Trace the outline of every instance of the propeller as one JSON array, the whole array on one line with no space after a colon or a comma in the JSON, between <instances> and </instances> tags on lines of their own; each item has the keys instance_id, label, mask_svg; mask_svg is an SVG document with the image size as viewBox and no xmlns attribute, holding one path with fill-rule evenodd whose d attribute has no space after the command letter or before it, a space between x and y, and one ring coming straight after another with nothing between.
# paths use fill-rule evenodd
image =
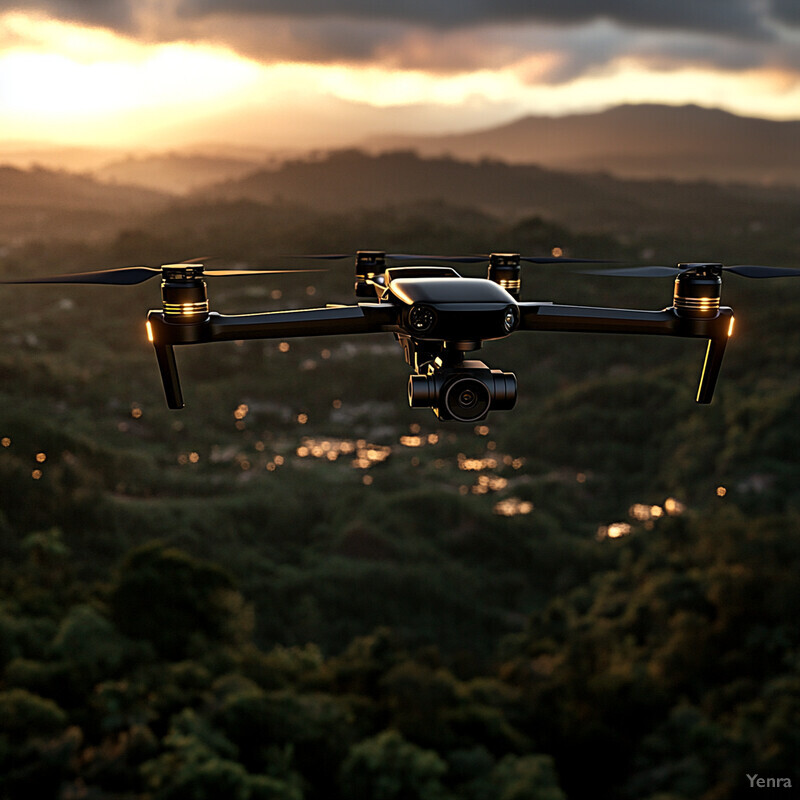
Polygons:
<instances>
[{"instance_id":1,"label":"propeller","mask_svg":"<svg viewBox=\"0 0 800 800\"><path fill-rule=\"evenodd\" d=\"M676 267L662 266L646 266L604 270L579 270L580 273L590 275L629 277L673 277L691 271L708 267L715 271L725 271L749 278L768 278L800 276L800 269L774 267L758 265L733 265L727 266L717 263L696 262L692 263L683 263Z\"/></svg>"},{"instance_id":2,"label":"propeller","mask_svg":"<svg viewBox=\"0 0 800 800\"><path fill-rule=\"evenodd\" d=\"M165 268L195 267L202 269L202 262L207 261L212 257L190 259L156 268L145 265L134 265L120 268L28 278L0 280L0 284L81 284L104 285L138 285L163 274ZM453 256L402 254L384 254L386 259L405 262L481 263L491 261L488 254ZM284 274L318 272L326 270L318 269L234 269L202 270L201 277L239 277L272 274ZM614 263L606 260L548 256L519 256L521 262L541 264L568 263ZM282 258L322 261L354 259L356 254L331 253L327 254L291 255ZM609 270L601 274L634 274L627 271ZM673 268L642 268L672 270Z\"/></svg>"},{"instance_id":3,"label":"propeller","mask_svg":"<svg viewBox=\"0 0 800 800\"><path fill-rule=\"evenodd\" d=\"M0 284L84 284L107 285L136 285L163 274L163 270L168 267L174 268L200 266L200 258L175 264L165 265L160 268L154 268L143 265L137 265L114 269L21 279L0 280ZM234 277L270 274L304 273L326 271L321 269L277 269L273 270L253 269L233 269L231 270L203 270L199 277Z\"/></svg>"},{"instance_id":4,"label":"propeller","mask_svg":"<svg viewBox=\"0 0 800 800\"><path fill-rule=\"evenodd\" d=\"M406 261L437 261L457 263L482 263L489 262L492 257L488 254L453 256L398 254L387 254L387 258ZM570 263L615 263L609 260L576 258L559 256L529 256L519 255L520 262L539 264Z\"/></svg>"},{"instance_id":5,"label":"propeller","mask_svg":"<svg viewBox=\"0 0 800 800\"><path fill-rule=\"evenodd\" d=\"M484 263L489 261L491 256L487 254L457 255L450 256L446 255L391 253L383 253L383 257L388 260L427 263L434 261L453 263ZM518 256L521 262L541 264L550 264L562 262L567 263L614 263L613 261L601 259L594 259L574 258L558 256ZM356 259L356 254L333 253L329 254L294 255L284 256L286 258L316 260L333 260Z\"/></svg>"}]
</instances>

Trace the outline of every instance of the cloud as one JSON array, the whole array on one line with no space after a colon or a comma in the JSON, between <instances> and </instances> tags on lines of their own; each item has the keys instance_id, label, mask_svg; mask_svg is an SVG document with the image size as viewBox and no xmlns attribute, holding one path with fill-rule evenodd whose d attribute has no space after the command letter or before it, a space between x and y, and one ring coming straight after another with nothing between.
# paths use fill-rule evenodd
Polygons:
<instances>
[{"instance_id":1,"label":"cloud","mask_svg":"<svg viewBox=\"0 0 800 800\"><path fill-rule=\"evenodd\" d=\"M108 28L124 33L132 33L135 28L135 0L0 0L0 13L6 11L22 12L29 11L43 13L61 20Z\"/></svg>"},{"instance_id":2,"label":"cloud","mask_svg":"<svg viewBox=\"0 0 800 800\"><path fill-rule=\"evenodd\" d=\"M635 59L661 71L695 66L725 70L742 70L766 67L800 73L800 47L785 27L800 23L800 0L527 0L336 0L170 0L0 0L0 9L38 10L62 19L101 26L151 42L192 41L217 43L264 64L286 61L372 65L388 69L419 70L444 74L482 70L515 69L528 81L554 85L609 68L624 58Z\"/></svg>"},{"instance_id":3,"label":"cloud","mask_svg":"<svg viewBox=\"0 0 800 800\"><path fill-rule=\"evenodd\" d=\"M763 26L763 4L758 0L600 0L543 0L533 3L528 0L404 0L337 0L334 13L330 0L178 0L177 13L184 18L200 17L221 12L268 16L327 17L335 16L354 19L380 19L441 28L501 24L512 22L535 22L573 25L604 19L625 25L687 30L734 32L747 36L756 35ZM773 0L790 8L797 0Z\"/></svg>"},{"instance_id":4,"label":"cloud","mask_svg":"<svg viewBox=\"0 0 800 800\"><path fill-rule=\"evenodd\" d=\"M771 4L772 16L778 21L789 25L800 26L800 4L795 0L772 0Z\"/></svg>"},{"instance_id":5,"label":"cloud","mask_svg":"<svg viewBox=\"0 0 800 800\"><path fill-rule=\"evenodd\" d=\"M535 3L528 0L402 0L339 0L334 4L329 0L172 0L160 3L153 0L0 0L0 10L38 10L60 18L130 31L133 20L143 11L154 11L165 17L172 14L183 24L210 17L243 15L252 18L283 18L393 22L428 28L447 29L515 23L578 25L602 19L633 27L733 34L747 38L764 35L770 12L776 19L788 22L800 22L797 0L539 0Z\"/></svg>"}]
</instances>

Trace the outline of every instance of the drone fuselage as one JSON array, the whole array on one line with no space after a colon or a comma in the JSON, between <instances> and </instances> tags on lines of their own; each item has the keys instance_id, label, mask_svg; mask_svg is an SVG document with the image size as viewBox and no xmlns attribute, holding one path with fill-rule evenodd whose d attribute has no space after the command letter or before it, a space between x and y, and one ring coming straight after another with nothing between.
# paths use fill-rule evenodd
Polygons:
<instances>
[{"instance_id":1,"label":"drone fuselage","mask_svg":"<svg viewBox=\"0 0 800 800\"><path fill-rule=\"evenodd\" d=\"M491 369L480 361L464 361L467 352L479 349L484 341L502 339L517 331L556 331L652 334L708 339L708 347L696 401L707 404L711 399L725 347L732 328L732 310L726 307L700 308L671 306L658 311L562 305L546 302L521 302L496 279L464 277L450 267L420 266L385 269L382 273L358 274L357 295L365 297L367 288L374 292L374 300L347 305L240 315L225 315L205 310L181 297L186 309L174 301L148 314L148 336L154 345L169 407L183 407L173 346L224 341L385 332L395 335L413 372L408 384L409 403L415 407L430 407L441 418L469 422L480 420L492 409L510 409L515 404L517 383L513 374ZM199 298L201 287L195 285L201 278L196 269L188 279Z\"/></svg>"},{"instance_id":2,"label":"drone fuselage","mask_svg":"<svg viewBox=\"0 0 800 800\"><path fill-rule=\"evenodd\" d=\"M399 325L403 332L417 340L429 342L462 341L483 341L503 338L513 332L519 321L519 308L513 297L499 285L485 279L456 276L444 278L430 277L406 277L394 278L390 277L384 297L401 309Z\"/></svg>"}]
</instances>

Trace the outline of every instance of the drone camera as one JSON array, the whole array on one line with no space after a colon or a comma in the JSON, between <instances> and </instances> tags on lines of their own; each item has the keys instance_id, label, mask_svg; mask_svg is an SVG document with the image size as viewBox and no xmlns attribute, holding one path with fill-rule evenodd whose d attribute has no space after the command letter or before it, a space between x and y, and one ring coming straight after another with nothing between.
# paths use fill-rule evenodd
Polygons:
<instances>
[{"instance_id":1,"label":"drone camera","mask_svg":"<svg viewBox=\"0 0 800 800\"><path fill-rule=\"evenodd\" d=\"M426 375L412 375L409 380L408 388L409 406L417 408L431 407L440 419L471 423L483 419L490 410L510 410L515 405L517 393L516 376L512 373L491 369L479 361L466 361L463 366L438 369Z\"/></svg>"},{"instance_id":2,"label":"drone camera","mask_svg":"<svg viewBox=\"0 0 800 800\"><path fill-rule=\"evenodd\" d=\"M201 265L168 265L162 268L162 280L161 284L162 306L165 318L171 322L184 323L196 323L204 320L209 313L209 303L207 295L206 283L203 277L203 269Z\"/></svg>"},{"instance_id":3,"label":"drone camera","mask_svg":"<svg viewBox=\"0 0 800 800\"><path fill-rule=\"evenodd\" d=\"M673 305L678 316L693 319L713 319L719 314L722 281L720 276L722 265L709 264L682 272L676 277L674 287ZM679 268L689 265L678 264Z\"/></svg>"},{"instance_id":4,"label":"drone camera","mask_svg":"<svg viewBox=\"0 0 800 800\"><path fill-rule=\"evenodd\" d=\"M408 314L408 324L410 329L416 334L425 334L431 331L435 325L437 320L437 316L436 312L432 307L422 304L414 304L411 308Z\"/></svg>"},{"instance_id":5,"label":"drone camera","mask_svg":"<svg viewBox=\"0 0 800 800\"><path fill-rule=\"evenodd\" d=\"M488 279L498 284L508 292L514 299L519 299L521 286L521 278L520 255L515 253L494 253L490 255L488 271L487 275Z\"/></svg>"}]
</instances>

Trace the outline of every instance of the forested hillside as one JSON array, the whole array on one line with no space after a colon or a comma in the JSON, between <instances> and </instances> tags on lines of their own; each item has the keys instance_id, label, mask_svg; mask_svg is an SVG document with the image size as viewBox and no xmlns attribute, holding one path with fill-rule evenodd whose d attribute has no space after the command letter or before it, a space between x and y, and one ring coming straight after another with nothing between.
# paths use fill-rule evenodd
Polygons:
<instances>
[{"instance_id":1,"label":"forested hillside","mask_svg":"<svg viewBox=\"0 0 800 800\"><path fill-rule=\"evenodd\" d=\"M798 412L800 281L748 281L729 275L722 300L735 308L737 321L715 402L706 408L692 402L704 351L697 341L575 334L521 335L485 346L480 356L492 367L516 372L521 390L517 407L474 427L440 422L430 411L407 408L407 368L391 335L202 345L178 352L188 408L168 412L144 329L145 312L159 304L158 287L4 286L0 354L0 796L76 798L497 799L721 800L748 796L751 774L800 782L797 765L800 695ZM784 198L740 201L758 225L732 225L711 215L706 226L667 228L683 211L668 204L657 230L627 228L598 203L584 225L535 214L502 215L450 202L383 197L372 209L326 210L279 199L225 199L220 193L126 215L113 232L90 240L74 231L7 244L0 259L2 277L176 261L209 253L226 265L269 266L274 255L378 248L406 252L519 251L655 261L702 258L798 266L800 234ZM352 301L352 266L321 273L218 281L209 288L212 308L232 313ZM671 280L623 280L580 275L559 264L526 270L524 298L658 309L671 303Z\"/></svg>"}]
</instances>

